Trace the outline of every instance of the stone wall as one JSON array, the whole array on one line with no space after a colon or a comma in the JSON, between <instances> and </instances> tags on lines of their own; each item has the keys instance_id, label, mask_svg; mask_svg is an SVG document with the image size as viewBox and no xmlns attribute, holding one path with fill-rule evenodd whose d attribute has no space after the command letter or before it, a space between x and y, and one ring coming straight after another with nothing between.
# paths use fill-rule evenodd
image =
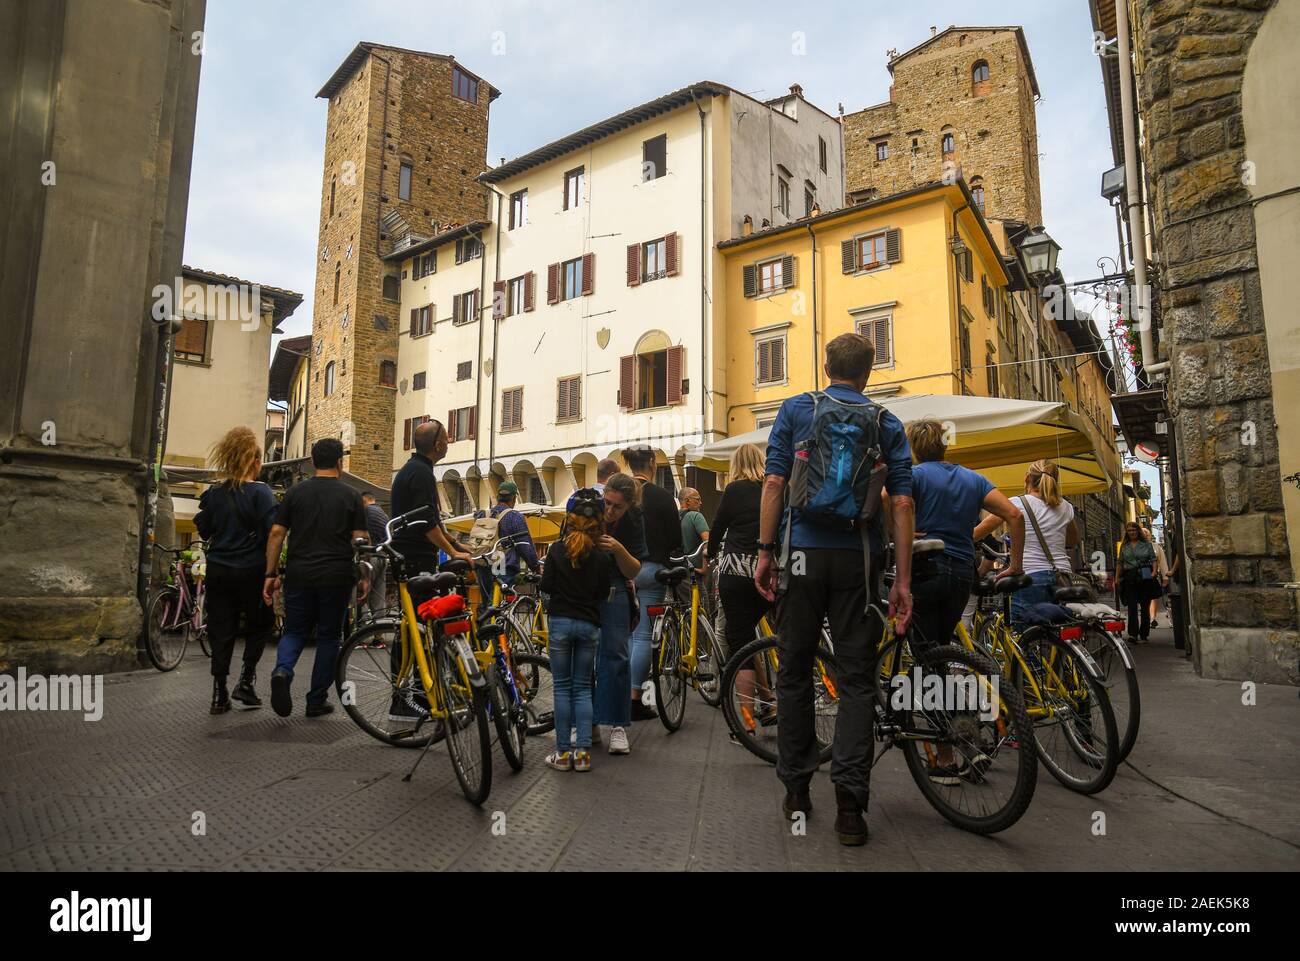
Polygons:
<instances>
[{"instance_id":1,"label":"stone wall","mask_svg":"<svg viewBox=\"0 0 1300 961\"><path fill-rule=\"evenodd\" d=\"M431 223L467 222L487 216L487 190L473 179L486 167L489 86L481 80L475 105L452 95L452 62L444 57L379 48L341 86L329 102L314 306L308 444L323 437L349 435L350 455L346 469L386 488L391 480L394 390L379 385L380 362L397 359L398 338L407 327L402 315L412 307L383 297L383 276L401 269L379 259L401 237L381 234L381 217L395 210L410 229L424 237L433 234ZM409 202L398 196L400 165L405 158L414 166ZM335 394L324 397L326 364L336 362ZM348 163L355 165L355 184L346 183ZM339 298L334 302L334 269L339 271ZM334 216L330 216L331 184L334 188Z\"/></svg>"},{"instance_id":2,"label":"stone wall","mask_svg":"<svg viewBox=\"0 0 1300 961\"><path fill-rule=\"evenodd\" d=\"M892 62L893 76L889 102L844 116L847 193L873 188L885 195L944 178L946 160L959 165L967 181L985 186L985 216L1041 223L1041 207L1034 102L1029 70L1014 30L956 30ZM981 59L989 63L990 80L972 85L972 66ZM942 134L949 128L954 136L953 154L942 154ZM888 159L876 161L876 143L888 142Z\"/></svg>"},{"instance_id":3,"label":"stone wall","mask_svg":"<svg viewBox=\"0 0 1300 961\"><path fill-rule=\"evenodd\" d=\"M1144 159L1150 184L1158 263L1154 276L1165 323L1165 347L1173 363L1169 392L1171 420L1176 425L1188 554L1195 649L1200 671L1209 676L1300 683L1300 641L1294 592L1266 585L1293 578L1280 484L1276 427L1250 196L1242 178L1246 161L1240 86L1251 43L1272 0L1226 0L1213 6L1192 5L1188 0L1140 1L1135 29L1139 106L1148 140Z\"/></svg>"}]
</instances>

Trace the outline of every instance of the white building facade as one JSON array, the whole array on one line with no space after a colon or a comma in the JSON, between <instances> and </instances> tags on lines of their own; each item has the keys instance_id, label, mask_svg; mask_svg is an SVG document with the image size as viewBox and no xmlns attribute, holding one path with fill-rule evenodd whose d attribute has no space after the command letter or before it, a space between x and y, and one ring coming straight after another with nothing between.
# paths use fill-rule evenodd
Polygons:
<instances>
[{"instance_id":1,"label":"white building facade","mask_svg":"<svg viewBox=\"0 0 1300 961\"><path fill-rule=\"evenodd\" d=\"M595 480L595 463L633 442L649 443L680 486L685 480L685 451L725 435L727 423L722 278L716 243L769 223L779 225L843 203L841 124L805 100L796 85L788 95L766 103L706 81L651 101L496 167L479 177L495 194L490 220L458 226L388 255L401 264L401 330L397 366L394 471L410 456L410 430L424 419L440 419L450 431L449 453L435 469L447 509L455 514L492 504L498 483L513 479L527 500L555 504Z\"/></svg>"}]
</instances>

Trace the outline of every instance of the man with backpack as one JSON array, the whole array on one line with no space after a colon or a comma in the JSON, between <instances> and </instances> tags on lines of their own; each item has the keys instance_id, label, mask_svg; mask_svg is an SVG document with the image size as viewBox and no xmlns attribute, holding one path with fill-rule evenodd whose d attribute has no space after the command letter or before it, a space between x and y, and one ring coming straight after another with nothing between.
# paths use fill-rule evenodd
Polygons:
<instances>
[{"instance_id":1,"label":"man with backpack","mask_svg":"<svg viewBox=\"0 0 1300 961\"><path fill-rule=\"evenodd\" d=\"M534 572L540 571L541 566L526 519L516 509L519 488L515 483L507 481L500 484L497 491L497 503L487 516L476 521L470 539L482 538L486 528L494 527L497 548L494 552L496 560L491 562L486 558L479 558L476 573L484 605L490 604L492 599L493 573L497 573L506 584L513 585L521 568L521 562Z\"/></svg>"},{"instance_id":2,"label":"man with backpack","mask_svg":"<svg viewBox=\"0 0 1300 961\"><path fill-rule=\"evenodd\" d=\"M836 832L842 844L861 845L868 839L865 819L873 754L874 688L871 673L883 626L868 604L878 601L886 545L879 513L883 491L889 495L895 558L895 581L888 598L896 632L905 632L911 617L910 577L914 516L910 451L901 421L862 394L875 361L870 339L848 332L827 343L824 371L829 381L826 389L798 395L784 401L770 432L760 516L756 587L769 601L780 595L777 610L780 664L777 682L778 732L778 776L787 789L783 808L786 818L806 818L812 813L808 787L820 760L814 725L813 665L823 619L827 619L839 669L838 706L831 772L837 803Z\"/></svg>"}]
</instances>

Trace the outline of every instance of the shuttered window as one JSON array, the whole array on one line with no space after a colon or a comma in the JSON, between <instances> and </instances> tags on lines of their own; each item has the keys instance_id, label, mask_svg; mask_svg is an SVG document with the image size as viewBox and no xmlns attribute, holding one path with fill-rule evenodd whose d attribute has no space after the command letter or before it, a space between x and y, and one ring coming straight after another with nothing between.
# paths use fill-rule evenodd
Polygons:
<instances>
[{"instance_id":1,"label":"shuttered window","mask_svg":"<svg viewBox=\"0 0 1300 961\"><path fill-rule=\"evenodd\" d=\"M509 229L513 230L528 224L528 193L527 188L510 194L510 202Z\"/></svg>"},{"instance_id":2,"label":"shuttered window","mask_svg":"<svg viewBox=\"0 0 1300 961\"><path fill-rule=\"evenodd\" d=\"M781 260L777 259L764 262L758 265L758 293L763 294L773 293L782 287L782 277Z\"/></svg>"},{"instance_id":3,"label":"shuttered window","mask_svg":"<svg viewBox=\"0 0 1300 961\"><path fill-rule=\"evenodd\" d=\"M557 422L571 422L581 419L581 375L560 378L557 383L557 405L556 418Z\"/></svg>"},{"instance_id":4,"label":"shuttered window","mask_svg":"<svg viewBox=\"0 0 1300 961\"><path fill-rule=\"evenodd\" d=\"M448 415L447 430L449 443L460 440L474 440L476 435L476 420L477 408L472 406L451 410Z\"/></svg>"},{"instance_id":5,"label":"shuttered window","mask_svg":"<svg viewBox=\"0 0 1300 961\"><path fill-rule=\"evenodd\" d=\"M204 319L183 318L180 332L175 335L173 350L177 360L202 363L207 361L207 347L208 321Z\"/></svg>"},{"instance_id":6,"label":"shuttered window","mask_svg":"<svg viewBox=\"0 0 1300 961\"><path fill-rule=\"evenodd\" d=\"M594 254L588 253L581 257L551 266L548 282L548 303L554 303L592 294L594 290Z\"/></svg>"},{"instance_id":7,"label":"shuttered window","mask_svg":"<svg viewBox=\"0 0 1300 961\"><path fill-rule=\"evenodd\" d=\"M404 420L404 431L403 450L410 450L412 446L412 436L414 429L420 425L429 421L430 417L427 415L422 415Z\"/></svg>"},{"instance_id":8,"label":"shuttered window","mask_svg":"<svg viewBox=\"0 0 1300 961\"><path fill-rule=\"evenodd\" d=\"M478 319L479 307L479 292L477 289L456 296L453 302L453 324L457 326L470 323Z\"/></svg>"},{"instance_id":9,"label":"shuttered window","mask_svg":"<svg viewBox=\"0 0 1300 961\"><path fill-rule=\"evenodd\" d=\"M431 252L427 254L413 258L412 263L412 279L417 280L429 275L436 273L436 252Z\"/></svg>"},{"instance_id":10,"label":"shuttered window","mask_svg":"<svg viewBox=\"0 0 1300 961\"><path fill-rule=\"evenodd\" d=\"M758 385L784 382L786 378L785 362L786 352L786 336L782 336L759 341L755 344L755 381Z\"/></svg>"},{"instance_id":11,"label":"shuttered window","mask_svg":"<svg viewBox=\"0 0 1300 961\"><path fill-rule=\"evenodd\" d=\"M456 381L462 381L469 380L472 375L472 361L466 361L458 363Z\"/></svg>"},{"instance_id":12,"label":"shuttered window","mask_svg":"<svg viewBox=\"0 0 1300 961\"><path fill-rule=\"evenodd\" d=\"M679 252L680 242L678 233L672 233L663 237L637 244L628 244L626 253L627 285L634 286L662 278L676 276L679 272Z\"/></svg>"},{"instance_id":13,"label":"shuttered window","mask_svg":"<svg viewBox=\"0 0 1300 961\"><path fill-rule=\"evenodd\" d=\"M892 315L860 319L856 325L856 332L872 341L874 352L873 368L888 367L893 365L895 361L893 350L893 322Z\"/></svg>"},{"instance_id":14,"label":"shuttered window","mask_svg":"<svg viewBox=\"0 0 1300 961\"><path fill-rule=\"evenodd\" d=\"M432 305L418 308L413 308L410 313L409 333L411 337L418 337L431 333L434 309Z\"/></svg>"},{"instance_id":15,"label":"shuttered window","mask_svg":"<svg viewBox=\"0 0 1300 961\"><path fill-rule=\"evenodd\" d=\"M523 386L502 390L502 414L501 431L518 430L522 428L522 408Z\"/></svg>"},{"instance_id":16,"label":"shuttered window","mask_svg":"<svg viewBox=\"0 0 1300 961\"><path fill-rule=\"evenodd\" d=\"M564 178L564 210L574 209L583 202L585 177L584 168L580 167L565 173Z\"/></svg>"},{"instance_id":17,"label":"shuttered window","mask_svg":"<svg viewBox=\"0 0 1300 961\"><path fill-rule=\"evenodd\" d=\"M525 309L526 297L526 277L521 276L508 281L507 290L506 315L511 316L522 313Z\"/></svg>"},{"instance_id":18,"label":"shuttered window","mask_svg":"<svg viewBox=\"0 0 1300 961\"><path fill-rule=\"evenodd\" d=\"M415 372L412 377L412 390L423 390L426 386L427 372Z\"/></svg>"},{"instance_id":19,"label":"shuttered window","mask_svg":"<svg viewBox=\"0 0 1300 961\"><path fill-rule=\"evenodd\" d=\"M665 349L624 356L620 359L618 403L623 410L638 410L662 407L681 403L687 392L687 383L684 378L685 366L685 347L671 346Z\"/></svg>"}]
</instances>

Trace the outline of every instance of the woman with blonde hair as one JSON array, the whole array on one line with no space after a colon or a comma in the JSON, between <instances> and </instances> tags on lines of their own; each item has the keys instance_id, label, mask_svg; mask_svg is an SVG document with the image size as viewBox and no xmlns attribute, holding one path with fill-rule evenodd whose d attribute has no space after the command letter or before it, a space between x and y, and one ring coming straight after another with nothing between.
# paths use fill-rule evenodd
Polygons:
<instances>
[{"instance_id":1,"label":"woman with blonde hair","mask_svg":"<svg viewBox=\"0 0 1300 961\"><path fill-rule=\"evenodd\" d=\"M706 547L709 554L717 559L717 582L725 619L724 652L727 656L755 638L756 626L772 605L756 588L753 576L757 561L760 508L766 461L763 453L756 445L748 443L738 446L731 456L728 473L729 481L722 495ZM775 698L770 691L758 690L759 684L755 671L748 667L738 672L735 686L743 704L754 703L756 691L772 711L775 707ZM749 727L755 723L751 716L743 719Z\"/></svg>"},{"instance_id":2,"label":"woman with blonde hair","mask_svg":"<svg viewBox=\"0 0 1300 961\"><path fill-rule=\"evenodd\" d=\"M256 435L248 427L234 427L209 450L209 461L221 480L203 492L194 524L207 544L206 603L209 636L212 649L211 667L213 690L210 714L229 712L232 699L245 710L262 706L254 688L257 664L274 630L273 610L262 601L267 540L278 504L269 486L256 480L261 471L261 451ZM246 619L246 637L240 681L233 692L228 693L226 684L241 613Z\"/></svg>"},{"instance_id":3,"label":"woman with blonde hair","mask_svg":"<svg viewBox=\"0 0 1300 961\"><path fill-rule=\"evenodd\" d=\"M1011 500L1025 516L1026 530L1023 571L1032 578L1034 584L1012 594L1012 620L1020 620L1024 611L1034 604L1052 601L1056 571L1071 572L1070 553L1079 542L1080 536L1073 507L1060 493L1059 470L1057 463L1047 460L1039 460L1031 464L1025 478L1025 493Z\"/></svg>"}]
</instances>

